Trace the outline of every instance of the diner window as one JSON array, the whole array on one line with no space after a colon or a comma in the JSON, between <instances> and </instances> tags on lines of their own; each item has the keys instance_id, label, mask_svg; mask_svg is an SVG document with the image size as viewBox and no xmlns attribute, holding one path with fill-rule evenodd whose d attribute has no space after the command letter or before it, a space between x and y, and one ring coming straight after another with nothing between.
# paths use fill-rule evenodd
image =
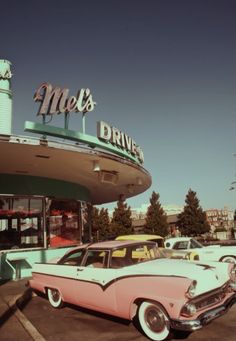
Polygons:
<instances>
[{"instance_id":1,"label":"diner window","mask_svg":"<svg viewBox=\"0 0 236 341\"><path fill-rule=\"evenodd\" d=\"M80 211L78 202L73 200L51 200L48 206L48 214L49 220L48 218L49 240L49 246L54 247L76 244L80 243L79 223L79 219Z\"/></svg>"},{"instance_id":2,"label":"diner window","mask_svg":"<svg viewBox=\"0 0 236 341\"><path fill-rule=\"evenodd\" d=\"M10 249L25 248L40 247L44 246L43 239L43 205L42 198L31 198L13 197L9 198L5 197L0 197L0 249Z\"/></svg>"}]
</instances>

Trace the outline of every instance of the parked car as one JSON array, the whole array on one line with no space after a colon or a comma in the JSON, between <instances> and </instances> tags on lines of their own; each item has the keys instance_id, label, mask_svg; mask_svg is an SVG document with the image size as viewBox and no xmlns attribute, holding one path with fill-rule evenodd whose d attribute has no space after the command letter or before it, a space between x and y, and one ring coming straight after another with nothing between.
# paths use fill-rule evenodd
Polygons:
<instances>
[{"instance_id":1,"label":"parked car","mask_svg":"<svg viewBox=\"0 0 236 341\"><path fill-rule=\"evenodd\" d=\"M157 243L158 247L164 247L164 239L163 237L159 235L149 234L132 234L130 235L121 235L117 237L116 236L116 240L128 240L145 241L152 241Z\"/></svg>"},{"instance_id":2,"label":"parked car","mask_svg":"<svg viewBox=\"0 0 236 341\"><path fill-rule=\"evenodd\" d=\"M203 246L200 242L193 238L189 237L177 237L171 238L165 240L164 245L165 243L165 248L169 249L178 250L188 250L192 252L191 257L194 260L209 261L231 262L236 264L236 246L227 246L217 245Z\"/></svg>"},{"instance_id":3,"label":"parked car","mask_svg":"<svg viewBox=\"0 0 236 341\"><path fill-rule=\"evenodd\" d=\"M142 234L132 234L128 235L121 235L117 237L116 236L116 240L124 240L129 241L127 240L144 241L152 241L156 243L160 251L163 255L163 256L174 259L189 259L193 258L192 253L191 251L185 250L178 250L168 249L164 247L164 238L158 235Z\"/></svg>"},{"instance_id":4,"label":"parked car","mask_svg":"<svg viewBox=\"0 0 236 341\"><path fill-rule=\"evenodd\" d=\"M173 330L185 331L190 332L201 328L216 318L227 312L236 300L236 266L232 264L220 263L208 264L163 258L155 242L141 241L105 241L107 242L96 243L79 246L68 252L56 263L37 263L33 265L32 278L29 282L31 287L47 295L50 303L55 308L59 308L66 302L97 311L130 320L138 321L142 330L149 339L159 341L169 338Z\"/></svg>"}]
</instances>

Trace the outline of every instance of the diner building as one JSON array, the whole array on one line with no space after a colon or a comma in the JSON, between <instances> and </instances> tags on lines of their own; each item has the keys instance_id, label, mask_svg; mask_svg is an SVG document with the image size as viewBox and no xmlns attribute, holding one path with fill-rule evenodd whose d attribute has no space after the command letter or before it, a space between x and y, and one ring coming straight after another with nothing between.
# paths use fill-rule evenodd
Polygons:
<instances>
[{"instance_id":1,"label":"diner building","mask_svg":"<svg viewBox=\"0 0 236 341\"><path fill-rule=\"evenodd\" d=\"M90 111L94 110L96 104L89 89L79 89L77 96L69 96L69 90L54 86L49 83L43 83L35 92L34 101L39 103L38 114L32 113L32 119L40 122L23 121L24 131L22 135L13 134L14 120L14 115L12 111L12 103L13 97L11 83L13 79L10 62L6 60L0 60L0 280L13 279L30 276L33 263L50 261L50 259L59 257L75 244L91 241L90 213L93 206L117 201L135 196L147 190L151 184L151 177L149 173L143 166L143 152L134 140L120 130L102 121L97 121L97 136L88 135L85 129L85 120ZM81 132L69 129L69 121L70 115L81 115ZM54 126L53 121L55 115L61 118L62 127Z\"/></svg>"}]
</instances>

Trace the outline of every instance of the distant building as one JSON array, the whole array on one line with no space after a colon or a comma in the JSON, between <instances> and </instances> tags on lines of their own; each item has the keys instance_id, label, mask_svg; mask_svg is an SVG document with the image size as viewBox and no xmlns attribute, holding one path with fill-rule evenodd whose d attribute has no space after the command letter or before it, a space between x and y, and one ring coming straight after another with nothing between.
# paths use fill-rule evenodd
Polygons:
<instances>
[{"instance_id":1,"label":"distant building","mask_svg":"<svg viewBox=\"0 0 236 341\"><path fill-rule=\"evenodd\" d=\"M145 219L133 219L132 221L132 225L134 229L134 233L136 234L140 234L144 232L144 229L146 221Z\"/></svg>"},{"instance_id":2,"label":"distant building","mask_svg":"<svg viewBox=\"0 0 236 341\"><path fill-rule=\"evenodd\" d=\"M174 214L170 215L167 215L167 221L169 225L171 235L176 236L179 234L177 225L178 215L179 214ZM146 219L144 218L136 218L138 219L132 218L132 225L134 229L134 233L137 234L142 233L144 232L144 228L146 223Z\"/></svg>"},{"instance_id":3,"label":"distant building","mask_svg":"<svg viewBox=\"0 0 236 341\"><path fill-rule=\"evenodd\" d=\"M217 228L222 227L227 229L227 230L232 227L233 227L233 212L231 211L226 207L223 209L209 209L205 211L206 213L208 223L210 224L213 230L213 231Z\"/></svg>"},{"instance_id":4,"label":"distant building","mask_svg":"<svg viewBox=\"0 0 236 341\"><path fill-rule=\"evenodd\" d=\"M146 216L147 211L149 206L149 204L142 204L141 207L131 209L132 216L131 214L132 219L144 219ZM163 205L162 207L163 209L167 215L168 216L173 215L177 215L183 211L183 206L175 205L176 204L172 204L168 205Z\"/></svg>"},{"instance_id":5,"label":"distant building","mask_svg":"<svg viewBox=\"0 0 236 341\"><path fill-rule=\"evenodd\" d=\"M223 209L209 209L205 211L206 213L207 220L210 225L211 229L211 234L218 239L231 239L232 237L232 229L234 226L234 219L233 212L231 211L226 207Z\"/></svg>"},{"instance_id":6,"label":"distant building","mask_svg":"<svg viewBox=\"0 0 236 341\"><path fill-rule=\"evenodd\" d=\"M211 230L212 235L219 238L220 237L215 235L215 230L219 228L226 228L226 235L225 239L231 238L231 229L234 225L234 221L233 212L226 207L223 209L210 209L205 211L208 223L210 224ZM172 236L178 236L179 232L177 224L178 218L179 213L182 213L183 207L172 205L167 205L163 207L167 215L167 221L170 228L170 232ZM132 215L133 225L135 233L143 233L144 228L146 221L145 222L146 213L137 211L139 210L137 209L132 210Z\"/></svg>"}]
</instances>

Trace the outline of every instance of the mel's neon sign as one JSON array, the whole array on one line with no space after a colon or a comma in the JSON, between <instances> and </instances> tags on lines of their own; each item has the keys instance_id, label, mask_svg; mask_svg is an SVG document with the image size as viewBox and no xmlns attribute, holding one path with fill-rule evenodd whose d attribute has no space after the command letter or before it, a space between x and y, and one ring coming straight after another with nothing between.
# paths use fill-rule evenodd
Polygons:
<instances>
[{"instance_id":1,"label":"mel's neon sign","mask_svg":"<svg viewBox=\"0 0 236 341\"><path fill-rule=\"evenodd\" d=\"M97 122L97 137L89 135L85 133L85 116L84 114L93 110L96 104L93 99L89 88L83 88L78 91L77 96L69 96L69 89L66 88L54 87L49 83L44 83L36 90L34 97L35 102L40 102L40 106L37 115L43 115L43 124L31 122L25 122L25 131L37 133L43 133L44 136L48 135L79 142L87 145L104 149L142 164L144 160L143 152L133 139L123 132L116 128L102 121ZM79 112L83 114L82 121L82 132L69 129L69 113L72 112ZM46 122L45 115L56 115L59 114L65 114L65 121L64 128L55 127L50 125Z\"/></svg>"},{"instance_id":2,"label":"mel's neon sign","mask_svg":"<svg viewBox=\"0 0 236 341\"><path fill-rule=\"evenodd\" d=\"M50 83L43 83L36 92L33 99L37 102L41 102L40 109L39 107L38 115L51 115L63 113L78 112L84 113L91 112L94 108L97 103L93 101L92 96L90 89L86 88L86 89L83 88L78 91L77 96L69 96L69 89L66 88L62 89L58 87L53 88Z\"/></svg>"},{"instance_id":3,"label":"mel's neon sign","mask_svg":"<svg viewBox=\"0 0 236 341\"><path fill-rule=\"evenodd\" d=\"M12 74L11 70L7 70L3 71L0 70L0 79L11 79L12 78Z\"/></svg>"}]
</instances>

